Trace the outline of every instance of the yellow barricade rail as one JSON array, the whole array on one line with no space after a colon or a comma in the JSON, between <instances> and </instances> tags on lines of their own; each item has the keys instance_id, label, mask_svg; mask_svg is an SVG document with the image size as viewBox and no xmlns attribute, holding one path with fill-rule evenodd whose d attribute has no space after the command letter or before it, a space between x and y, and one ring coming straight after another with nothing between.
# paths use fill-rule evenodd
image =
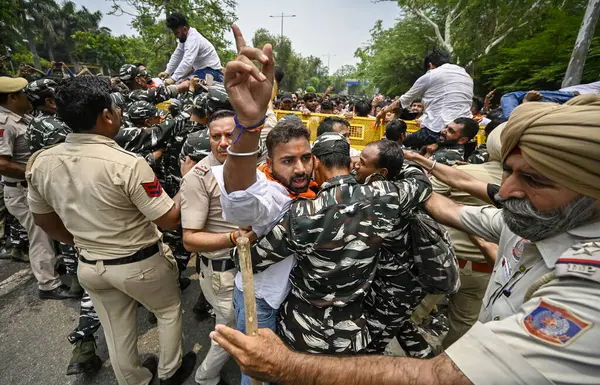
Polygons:
<instances>
[{"instance_id":1,"label":"yellow barricade rail","mask_svg":"<svg viewBox=\"0 0 600 385\"><path fill-rule=\"evenodd\" d=\"M352 147L361 150L369 143L382 139L385 135L385 125L382 124L379 128L375 128L375 118L370 118L356 117L350 120L350 142ZM288 114L293 114L299 116L302 121L309 130L311 135L310 140L311 142L315 140L317 136L317 129L321 121L328 116L343 116L336 115L313 113L309 116L303 116L301 112L295 111L288 111L276 110L275 112L278 120ZM406 120L407 132L410 133L416 132L420 129L416 122ZM480 131L476 137L477 145L484 144L486 140L485 133L482 126Z\"/></svg>"}]
</instances>

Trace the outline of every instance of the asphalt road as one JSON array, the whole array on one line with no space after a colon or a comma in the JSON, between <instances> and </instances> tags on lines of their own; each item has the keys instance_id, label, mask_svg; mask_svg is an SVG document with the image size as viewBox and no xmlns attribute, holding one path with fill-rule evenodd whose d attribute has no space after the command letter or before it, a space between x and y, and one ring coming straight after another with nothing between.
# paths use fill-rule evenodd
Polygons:
<instances>
[{"instance_id":1,"label":"asphalt road","mask_svg":"<svg viewBox=\"0 0 600 385\"><path fill-rule=\"evenodd\" d=\"M116 385L117 382L108 358L108 352L102 329L97 333L98 355L105 361L102 369L93 376L66 376L65 372L71 356L72 348L65 337L76 326L79 312L79 300L55 301L51 300L41 301L37 295L37 285L26 264L8 261L0 261L0 336L0 385ZM197 279L182 293L183 321L183 341L184 353L191 350L196 342L202 347L198 354L197 367L201 364L210 344L208 335L214 327L214 319L197 321L192 311L200 290ZM138 314L138 346L140 355L157 354L159 348L157 327L147 321L147 310L140 308ZM236 363L230 359L223 371L223 379L232 384L240 384L240 372ZM192 375L184 384L196 384ZM192 267L185 273L191 276L194 272ZM10 291L2 290L3 287L9 287Z\"/></svg>"}]
</instances>

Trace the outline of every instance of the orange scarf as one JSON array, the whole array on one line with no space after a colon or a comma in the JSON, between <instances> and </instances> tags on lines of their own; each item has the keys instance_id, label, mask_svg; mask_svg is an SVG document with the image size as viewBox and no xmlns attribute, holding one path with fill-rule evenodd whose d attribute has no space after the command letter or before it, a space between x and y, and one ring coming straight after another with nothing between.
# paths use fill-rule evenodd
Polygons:
<instances>
[{"instance_id":1,"label":"orange scarf","mask_svg":"<svg viewBox=\"0 0 600 385\"><path fill-rule=\"evenodd\" d=\"M286 188L290 196L290 198L295 199L299 197L310 199L316 198L316 194L313 190L313 188L318 189L318 184L311 179L310 180L308 188L305 192L301 193L295 193L290 191ZM264 164L260 166L259 165L258 170L264 173L268 180L276 182L281 184L281 182L274 178L272 174L269 171L267 164Z\"/></svg>"}]
</instances>

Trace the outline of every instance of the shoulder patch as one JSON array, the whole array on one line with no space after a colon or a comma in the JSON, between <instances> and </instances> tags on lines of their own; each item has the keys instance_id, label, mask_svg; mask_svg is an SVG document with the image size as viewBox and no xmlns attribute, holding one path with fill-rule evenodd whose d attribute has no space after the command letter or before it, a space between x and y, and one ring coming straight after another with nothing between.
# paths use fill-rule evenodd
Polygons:
<instances>
[{"instance_id":1,"label":"shoulder patch","mask_svg":"<svg viewBox=\"0 0 600 385\"><path fill-rule=\"evenodd\" d=\"M210 168L209 167L204 165L199 164L195 166L193 170L197 175L202 176L206 175L210 170Z\"/></svg>"},{"instance_id":2,"label":"shoulder patch","mask_svg":"<svg viewBox=\"0 0 600 385\"><path fill-rule=\"evenodd\" d=\"M149 197L158 197L162 195L162 187L156 175L153 181L154 182L144 183L141 184L144 189Z\"/></svg>"},{"instance_id":3,"label":"shoulder patch","mask_svg":"<svg viewBox=\"0 0 600 385\"><path fill-rule=\"evenodd\" d=\"M576 244L560 256L556 263L555 270L556 277L572 276L594 281L600 283L600 241L589 242Z\"/></svg>"},{"instance_id":4,"label":"shoulder patch","mask_svg":"<svg viewBox=\"0 0 600 385\"><path fill-rule=\"evenodd\" d=\"M587 322L575 315L567 309L559 306L553 305L542 299L537 307L523 319L523 325L526 331L532 336L547 343L557 346L566 346L583 334L589 329L592 324L591 322Z\"/></svg>"}]
</instances>

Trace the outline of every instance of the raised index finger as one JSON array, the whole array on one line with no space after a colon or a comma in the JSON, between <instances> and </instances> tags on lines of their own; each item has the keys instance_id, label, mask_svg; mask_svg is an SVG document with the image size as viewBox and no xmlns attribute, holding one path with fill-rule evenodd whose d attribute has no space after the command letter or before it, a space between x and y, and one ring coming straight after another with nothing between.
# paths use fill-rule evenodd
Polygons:
<instances>
[{"instance_id":1,"label":"raised index finger","mask_svg":"<svg viewBox=\"0 0 600 385\"><path fill-rule=\"evenodd\" d=\"M241 31L239 27L235 24L233 24L232 27L232 32L233 32L236 44L236 47L239 55L242 49L246 47L246 43L244 39Z\"/></svg>"}]
</instances>

